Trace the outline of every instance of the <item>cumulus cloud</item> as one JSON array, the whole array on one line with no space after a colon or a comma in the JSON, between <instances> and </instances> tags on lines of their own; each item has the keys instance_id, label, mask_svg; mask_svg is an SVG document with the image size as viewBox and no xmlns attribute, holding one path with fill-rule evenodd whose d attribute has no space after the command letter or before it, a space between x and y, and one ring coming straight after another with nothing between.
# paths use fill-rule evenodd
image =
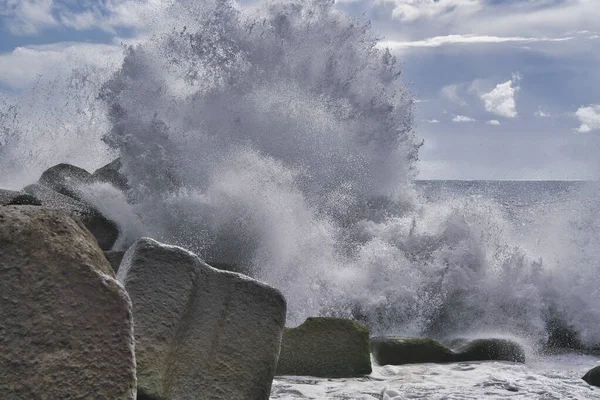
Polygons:
<instances>
[{"instance_id":1,"label":"cumulus cloud","mask_svg":"<svg viewBox=\"0 0 600 400\"><path fill-rule=\"evenodd\" d=\"M515 95L521 88L517 85L521 78L518 74L513 75L512 79L506 82L498 84L492 91L486 93L482 93L480 97L484 104L486 110L491 113L507 118L514 118L518 115L516 107Z\"/></svg>"},{"instance_id":2,"label":"cumulus cloud","mask_svg":"<svg viewBox=\"0 0 600 400\"><path fill-rule=\"evenodd\" d=\"M498 120L490 120L485 123L487 124L496 126L500 125L500 122Z\"/></svg>"},{"instance_id":3,"label":"cumulus cloud","mask_svg":"<svg viewBox=\"0 0 600 400\"><path fill-rule=\"evenodd\" d=\"M468 122L472 122L476 121L476 120L470 117L462 115L456 115L452 120L452 121L457 123Z\"/></svg>"},{"instance_id":4,"label":"cumulus cloud","mask_svg":"<svg viewBox=\"0 0 600 400\"><path fill-rule=\"evenodd\" d=\"M588 105L590 106L581 107L576 111L575 116L579 119L580 125L577 131L583 133L592 132L590 131L600 130L600 105Z\"/></svg>"},{"instance_id":5,"label":"cumulus cloud","mask_svg":"<svg viewBox=\"0 0 600 400\"><path fill-rule=\"evenodd\" d=\"M435 124L439 123L439 120L435 119L430 119L426 121L431 124Z\"/></svg>"}]
</instances>

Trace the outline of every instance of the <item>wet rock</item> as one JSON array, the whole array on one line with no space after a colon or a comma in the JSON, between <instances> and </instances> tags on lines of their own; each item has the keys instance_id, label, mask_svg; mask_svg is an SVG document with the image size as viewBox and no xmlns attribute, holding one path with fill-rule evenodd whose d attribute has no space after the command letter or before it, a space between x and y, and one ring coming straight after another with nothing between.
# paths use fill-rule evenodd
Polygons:
<instances>
[{"instance_id":1,"label":"wet rock","mask_svg":"<svg viewBox=\"0 0 600 400\"><path fill-rule=\"evenodd\" d=\"M111 266L115 274L117 273L125 252L121 251L104 251L104 255L107 260Z\"/></svg>"},{"instance_id":2,"label":"wet rock","mask_svg":"<svg viewBox=\"0 0 600 400\"><path fill-rule=\"evenodd\" d=\"M386 337L377 337L371 339L371 351L376 362L381 365L399 365L419 363L442 363L453 362L455 359L455 354L449 349L436 340L429 338Z\"/></svg>"},{"instance_id":3,"label":"wet rock","mask_svg":"<svg viewBox=\"0 0 600 400\"><path fill-rule=\"evenodd\" d=\"M598 387L600 387L600 366L597 366L586 373L582 378L582 379L590 385Z\"/></svg>"},{"instance_id":4,"label":"wet rock","mask_svg":"<svg viewBox=\"0 0 600 400\"><path fill-rule=\"evenodd\" d=\"M350 320L339 318L308 318L304 323L295 328L286 328L283 335L281 350L277 367L277 375L295 375L336 378L361 376L372 373L369 349L369 333L366 327Z\"/></svg>"},{"instance_id":5,"label":"wet rock","mask_svg":"<svg viewBox=\"0 0 600 400\"><path fill-rule=\"evenodd\" d=\"M525 352L521 345L515 342L505 339L492 339L477 339L470 342L460 349L456 355L456 361L464 362L469 361L485 361L489 360L500 361L508 361L512 362L525 363Z\"/></svg>"},{"instance_id":6,"label":"wet rock","mask_svg":"<svg viewBox=\"0 0 600 400\"><path fill-rule=\"evenodd\" d=\"M135 327L138 392L141 399L268 399L276 365L285 318L285 300L280 292L266 285L239 274L216 270L203 262L196 255L177 247L164 245L148 238L141 238L126 253L117 275L132 299Z\"/></svg>"},{"instance_id":7,"label":"wet rock","mask_svg":"<svg viewBox=\"0 0 600 400\"><path fill-rule=\"evenodd\" d=\"M92 174L91 179L94 182L103 182L112 184L115 187L123 191L126 191L130 188L126 177L121 171L122 167L122 163L119 157L110 163L98 169Z\"/></svg>"},{"instance_id":8,"label":"wet rock","mask_svg":"<svg viewBox=\"0 0 600 400\"><path fill-rule=\"evenodd\" d=\"M0 208L0 322L0 398L15 400L46 399L135 400L135 367L131 303L124 289L114 278L113 272L93 237L81 223L64 212L35 206L9 206Z\"/></svg>"},{"instance_id":9,"label":"wet rock","mask_svg":"<svg viewBox=\"0 0 600 400\"><path fill-rule=\"evenodd\" d=\"M0 189L0 206L15 205L33 205L38 206L42 205L41 201L34 196L30 194L23 192L7 190Z\"/></svg>"},{"instance_id":10,"label":"wet rock","mask_svg":"<svg viewBox=\"0 0 600 400\"><path fill-rule=\"evenodd\" d=\"M112 249L119 235L119 228L115 222L109 220L93 207L85 203L59 193L47 187L38 184L34 184L25 187L23 191L39 199L43 206L64 211L69 212L81 219L87 228L95 237L101 249L107 251Z\"/></svg>"},{"instance_id":11,"label":"wet rock","mask_svg":"<svg viewBox=\"0 0 600 400\"><path fill-rule=\"evenodd\" d=\"M84 169L72 165L70 164L62 163L49 168L45 171L42 174L38 181L38 184L49 188L60 194L79 200L83 199L79 188L83 185L90 183L92 175Z\"/></svg>"}]
</instances>

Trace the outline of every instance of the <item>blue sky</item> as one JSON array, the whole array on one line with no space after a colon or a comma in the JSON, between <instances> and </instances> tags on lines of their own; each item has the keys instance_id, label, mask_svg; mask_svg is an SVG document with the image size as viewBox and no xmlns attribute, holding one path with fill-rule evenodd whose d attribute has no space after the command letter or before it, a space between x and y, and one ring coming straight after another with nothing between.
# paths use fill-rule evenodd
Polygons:
<instances>
[{"instance_id":1,"label":"blue sky","mask_svg":"<svg viewBox=\"0 0 600 400\"><path fill-rule=\"evenodd\" d=\"M404 65L403 78L417 98L417 134L425 139L420 162L421 179L600 179L600 38L600 0L338 0L337 7L349 14L369 18L381 38L381 45L390 47ZM9 95L29 87L40 79L52 79L79 65L88 65L107 72L119 64L122 52L121 42L134 40L144 34L145 27L155 22L156 10L167 5L167 0L0 0L0 91Z\"/></svg>"}]
</instances>

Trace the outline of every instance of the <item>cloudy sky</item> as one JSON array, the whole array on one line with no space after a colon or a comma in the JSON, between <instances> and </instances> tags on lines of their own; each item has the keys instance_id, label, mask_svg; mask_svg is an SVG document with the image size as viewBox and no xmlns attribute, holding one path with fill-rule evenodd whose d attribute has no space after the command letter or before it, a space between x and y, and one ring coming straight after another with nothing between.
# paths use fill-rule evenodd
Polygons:
<instances>
[{"instance_id":1,"label":"cloudy sky","mask_svg":"<svg viewBox=\"0 0 600 400\"><path fill-rule=\"evenodd\" d=\"M417 99L418 133L425 141L420 160L421 179L600 179L600 29L600 0L338 0L337 6L349 14L369 18L381 38L381 45L390 47L404 65L404 78ZM122 52L119 42L125 38L134 40L153 19L155 9L162 7L165 1L155 0L0 0L0 92L9 95L81 64L108 71L119 62Z\"/></svg>"}]
</instances>

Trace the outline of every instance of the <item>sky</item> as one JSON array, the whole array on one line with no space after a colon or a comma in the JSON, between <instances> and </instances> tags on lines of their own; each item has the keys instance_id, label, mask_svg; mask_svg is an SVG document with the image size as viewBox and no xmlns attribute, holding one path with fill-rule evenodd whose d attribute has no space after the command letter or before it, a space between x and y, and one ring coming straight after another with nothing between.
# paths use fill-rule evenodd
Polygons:
<instances>
[{"instance_id":1,"label":"sky","mask_svg":"<svg viewBox=\"0 0 600 400\"><path fill-rule=\"evenodd\" d=\"M338 0L336 6L350 15L371 20L382 47L389 47L403 64L403 80L416 98L417 135L425 140L419 157L420 179L600 179L600 19L600 0ZM123 53L121 42L130 42L143 35L144 27L155 22L156 9L164 6L168 1L154 0L0 0L0 94L9 95L35 85L41 79L52 79L77 66L90 66L100 71L111 71L120 61ZM253 1L243 0L241 6Z\"/></svg>"}]
</instances>

